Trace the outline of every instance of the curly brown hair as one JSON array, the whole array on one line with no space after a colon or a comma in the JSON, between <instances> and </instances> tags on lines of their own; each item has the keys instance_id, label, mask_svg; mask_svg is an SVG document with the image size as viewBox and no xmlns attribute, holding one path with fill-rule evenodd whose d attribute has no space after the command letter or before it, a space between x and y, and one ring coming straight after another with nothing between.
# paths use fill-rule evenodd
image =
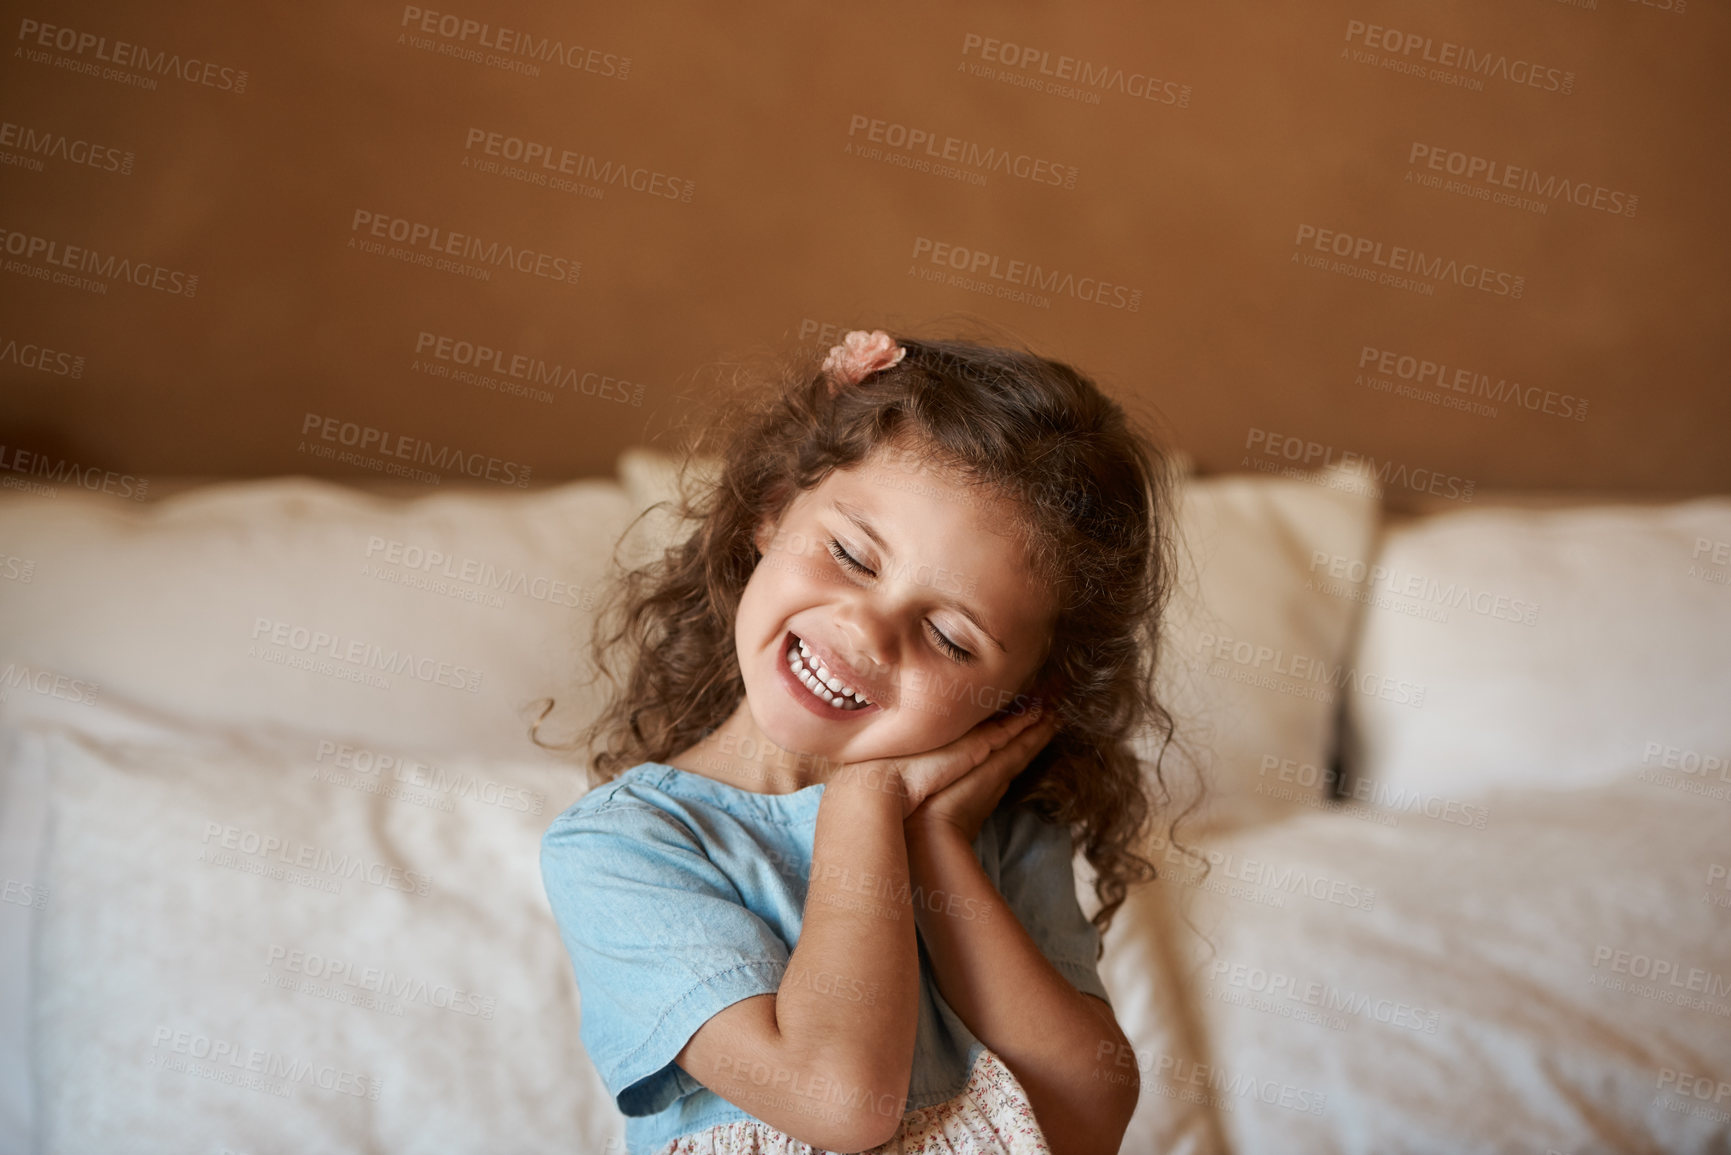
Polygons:
<instances>
[{"instance_id":1,"label":"curly brown hair","mask_svg":"<svg viewBox=\"0 0 1731 1155\"><path fill-rule=\"evenodd\" d=\"M1034 569L1057 598L1051 649L1033 684L1051 692L1061 728L1006 792L1000 806L1025 804L1068 828L1094 871L1101 942L1131 883L1150 881L1158 871L1142 852L1154 812L1173 803L1162 762L1174 740L1174 719L1155 698L1153 677L1175 561L1176 456L1161 451L1094 382L1067 364L1026 351L960 339L895 338L907 353L899 363L832 397L815 352L782 359L780 388L745 387L687 446L675 510L690 531L643 565L622 566L603 599L590 642L594 672L612 687L606 708L569 743L544 748L587 752L590 783L596 786L643 762L661 762L697 742L731 716L745 692L733 640L736 609L760 556L752 532L833 471L856 467L876 448L901 445L993 495L1013 498ZM692 483L706 441L719 446L720 475ZM1147 774L1134 747L1153 734L1160 751Z\"/></svg>"}]
</instances>

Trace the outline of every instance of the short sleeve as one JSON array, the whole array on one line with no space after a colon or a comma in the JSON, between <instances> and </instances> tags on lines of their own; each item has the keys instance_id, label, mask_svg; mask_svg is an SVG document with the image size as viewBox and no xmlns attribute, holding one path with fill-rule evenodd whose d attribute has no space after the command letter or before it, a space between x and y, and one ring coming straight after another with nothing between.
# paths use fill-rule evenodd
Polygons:
<instances>
[{"instance_id":1,"label":"short sleeve","mask_svg":"<svg viewBox=\"0 0 1731 1155\"><path fill-rule=\"evenodd\" d=\"M1017 805L1000 814L998 887L1004 899L1047 960L1079 990L1111 1003L1097 969L1098 930L1085 916L1078 901L1073 866L1073 842L1068 828L1044 819L1031 806Z\"/></svg>"},{"instance_id":2,"label":"short sleeve","mask_svg":"<svg viewBox=\"0 0 1731 1155\"><path fill-rule=\"evenodd\" d=\"M747 908L739 891L713 863L689 828L668 813L641 803L612 803L560 815L541 838L541 872L548 899L573 966L581 1005L580 1039L621 1112L628 1116L654 1115L703 1086L674 1063L674 1058L703 1023L733 1002L778 990L790 951L771 927Z\"/></svg>"}]
</instances>

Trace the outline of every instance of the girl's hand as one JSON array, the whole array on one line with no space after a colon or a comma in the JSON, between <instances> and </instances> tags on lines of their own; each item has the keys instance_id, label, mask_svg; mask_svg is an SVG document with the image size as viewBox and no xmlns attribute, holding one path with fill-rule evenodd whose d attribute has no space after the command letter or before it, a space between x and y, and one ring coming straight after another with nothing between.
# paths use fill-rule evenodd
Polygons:
<instances>
[{"instance_id":1,"label":"girl's hand","mask_svg":"<svg viewBox=\"0 0 1731 1155\"><path fill-rule=\"evenodd\" d=\"M966 843L972 844L985 820L994 810L1013 780L1045 746L1058 730L1055 716L1047 715L1026 726L1008 743L980 765L926 797L906 819L904 824L909 835L921 835L933 830L950 829L958 832Z\"/></svg>"},{"instance_id":2,"label":"girl's hand","mask_svg":"<svg viewBox=\"0 0 1731 1155\"><path fill-rule=\"evenodd\" d=\"M949 744L921 754L853 763L843 766L837 780L852 780L875 786L900 789L903 799L904 822L929 798L962 778L1003 779L992 804L1015 775L1051 737L1045 726L1036 724L1040 711L1038 706L1023 714L985 720ZM1030 733L1038 734L1037 741L1029 737Z\"/></svg>"}]
</instances>

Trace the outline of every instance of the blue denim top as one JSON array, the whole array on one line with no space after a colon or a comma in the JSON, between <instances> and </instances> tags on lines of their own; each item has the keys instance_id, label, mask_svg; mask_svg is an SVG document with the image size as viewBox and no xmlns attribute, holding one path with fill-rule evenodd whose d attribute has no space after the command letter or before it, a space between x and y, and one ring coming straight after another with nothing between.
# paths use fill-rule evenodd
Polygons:
<instances>
[{"instance_id":1,"label":"blue denim top","mask_svg":"<svg viewBox=\"0 0 1731 1155\"><path fill-rule=\"evenodd\" d=\"M581 1003L580 1040L625 1119L628 1155L648 1155L678 1136L753 1116L707 1089L673 1061L704 1021L739 1000L776 991L799 937L823 783L784 794L760 794L660 763L643 763L587 793L555 818L541 840L540 865L549 902L573 965ZM1094 962L1099 933L1083 914L1077 898L1070 833L1024 806L998 806L972 843L987 875L1052 966L1079 990L1109 1000ZM922 941L918 951L921 993L913 1064L905 1112L933 1105L960 1094L983 1047L941 997Z\"/></svg>"}]
</instances>

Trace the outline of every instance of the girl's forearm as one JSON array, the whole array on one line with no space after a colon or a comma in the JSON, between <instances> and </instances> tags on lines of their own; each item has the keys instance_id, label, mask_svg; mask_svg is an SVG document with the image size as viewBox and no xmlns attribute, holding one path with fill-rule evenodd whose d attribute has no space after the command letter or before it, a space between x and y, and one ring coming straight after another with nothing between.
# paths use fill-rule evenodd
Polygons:
<instances>
[{"instance_id":1,"label":"girl's forearm","mask_svg":"<svg viewBox=\"0 0 1731 1155\"><path fill-rule=\"evenodd\" d=\"M869 1104L873 1118L865 1129L887 1138L900 1123L911 1073L918 1013L919 973L914 919L910 909L907 851L903 826L904 793L900 778L868 766L846 768L826 783L817 819L811 872L799 941L791 956L776 999L777 1026L794 1064L829 1076L824 1094L837 1106Z\"/></svg>"},{"instance_id":2,"label":"girl's forearm","mask_svg":"<svg viewBox=\"0 0 1731 1155\"><path fill-rule=\"evenodd\" d=\"M907 844L915 914L941 994L974 1035L1003 1059L1026 1091L1054 1153L1116 1151L1138 1098L1139 1083L1124 1078L1125 1065L1115 1061L1129 1044L1105 1004L1076 990L1047 960L986 875L971 845L954 828L909 826Z\"/></svg>"}]
</instances>

